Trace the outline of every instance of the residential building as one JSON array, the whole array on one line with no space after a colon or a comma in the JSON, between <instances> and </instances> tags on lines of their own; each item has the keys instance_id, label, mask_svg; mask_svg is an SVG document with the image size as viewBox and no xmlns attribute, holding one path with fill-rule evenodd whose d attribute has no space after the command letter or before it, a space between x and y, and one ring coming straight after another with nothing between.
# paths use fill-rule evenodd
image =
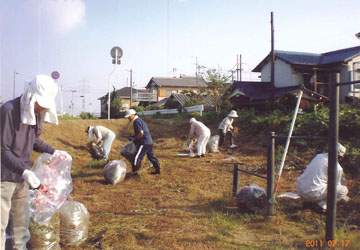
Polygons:
<instances>
[{"instance_id":1,"label":"residential building","mask_svg":"<svg viewBox=\"0 0 360 250\"><path fill-rule=\"evenodd\" d=\"M201 88L208 87L204 79L200 77L182 76L178 78L168 77L152 77L146 87L153 96L154 100L158 102L166 98L168 98L174 93L180 93L186 91L192 91L199 94Z\"/></svg>"},{"instance_id":2,"label":"residential building","mask_svg":"<svg viewBox=\"0 0 360 250\"><path fill-rule=\"evenodd\" d=\"M322 95L328 96L328 86L330 74L336 72L340 73L340 82L344 82L360 80L360 46L354 47L323 53L321 54L300 52L280 51L275 51L275 88L291 87L298 86L304 86L308 89L312 90ZM271 56L269 53L252 71L261 73L261 82L270 82L271 78ZM360 98L359 86L355 85L347 85L340 88L340 101L343 102L348 98Z\"/></svg>"}]
</instances>

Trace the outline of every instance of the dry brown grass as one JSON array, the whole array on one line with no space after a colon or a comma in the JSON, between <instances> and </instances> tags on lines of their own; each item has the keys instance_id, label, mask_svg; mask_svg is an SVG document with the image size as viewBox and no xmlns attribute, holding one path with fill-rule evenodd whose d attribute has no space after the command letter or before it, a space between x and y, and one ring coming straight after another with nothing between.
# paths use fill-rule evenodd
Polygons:
<instances>
[{"instance_id":1,"label":"dry brown grass","mask_svg":"<svg viewBox=\"0 0 360 250\"><path fill-rule=\"evenodd\" d=\"M278 199L276 207L277 216L268 220L262 215L252 215L242 214L237 211L235 200L231 197L232 185L232 165L224 164L223 159L233 156L236 161L245 163L248 169L264 175L266 166L266 149L255 145L252 136L240 134L235 141L240 146L232 151L224 150L220 153L213 153L202 159L179 158L176 154L185 149L188 142L181 139L182 135L187 135L189 127L188 122L176 123L172 120L152 120L148 117L147 122L152 133L154 141L154 151L160 162L162 172L160 176L148 175L148 163L144 164L139 178L128 178L122 183L111 185L106 183L103 176L104 161L93 161L87 149L88 138L84 131L88 125L103 125L114 131L118 135L113 144L110 159L123 159L119 154L120 149L127 141L125 136L131 133L126 131L127 119L109 120L92 120L61 121L58 126L46 124L41 138L58 149L66 151L73 156L72 170L73 186L72 198L86 206L90 214L89 238L79 247L65 247L62 249L301 249L305 248L305 241L311 239L322 239L324 234L325 216L302 210L302 202ZM350 196L354 198L347 204L338 206L338 234L341 239L351 239L350 249L359 248L359 204L359 188L355 180L349 180ZM295 181L302 171L284 171L281 184L278 192L296 192ZM256 177L241 174L240 187L253 183L266 188L265 181ZM212 126L213 132L216 132L216 127ZM34 161L38 154L33 154Z\"/></svg>"}]
</instances>

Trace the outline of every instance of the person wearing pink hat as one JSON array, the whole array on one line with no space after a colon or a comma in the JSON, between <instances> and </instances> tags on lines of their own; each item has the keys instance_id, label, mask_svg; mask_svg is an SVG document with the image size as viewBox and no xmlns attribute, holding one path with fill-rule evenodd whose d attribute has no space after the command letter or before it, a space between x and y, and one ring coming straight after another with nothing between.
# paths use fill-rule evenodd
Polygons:
<instances>
[{"instance_id":1,"label":"person wearing pink hat","mask_svg":"<svg viewBox=\"0 0 360 250\"><path fill-rule=\"evenodd\" d=\"M12 223L11 234L13 249L26 249L26 244L30 237L28 228L30 211L28 203L28 188L36 189L41 185L40 181L33 171L30 170L31 164L30 160L33 150L42 153L48 153L53 154L55 149L40 139L43 122L58 123L56 111L55 99L58 89L57 85L51 77L44 75L38 75L33 81L29 83L24 93L20 96L3 104L0 109L1 117L1 185L0 189L1 195L1 249L5 249L5 231L8 225L9 219Z\"/></svg>"}]
</instances>

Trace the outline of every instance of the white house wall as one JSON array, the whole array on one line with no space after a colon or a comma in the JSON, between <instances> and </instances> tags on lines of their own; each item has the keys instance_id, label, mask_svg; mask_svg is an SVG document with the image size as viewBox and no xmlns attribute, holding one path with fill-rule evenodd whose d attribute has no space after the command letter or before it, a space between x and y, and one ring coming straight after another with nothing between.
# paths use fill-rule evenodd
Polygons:
<instances>
[{"instance_id":1,"label":"white house wall","mask_svg":"<svg viewBox=\"0 0 360 250\"><path fill-rule=\"evenodd\" d=\"M275 87L280 88L278 87L283 87L298 86L303 83L303 79L302 75L293 73L293 71L290 64L287 63L280 59L275 60ZM261 81L266 82L270 82L271 80L271 63L269 62L262 68L261 75Z\"/></svg>"}]
</instances>

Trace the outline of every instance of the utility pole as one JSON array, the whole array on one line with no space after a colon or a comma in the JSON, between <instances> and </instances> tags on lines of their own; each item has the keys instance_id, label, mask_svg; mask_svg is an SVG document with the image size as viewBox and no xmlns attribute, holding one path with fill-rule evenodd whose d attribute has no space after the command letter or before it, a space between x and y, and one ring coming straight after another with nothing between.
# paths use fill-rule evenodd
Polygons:
<instances>
[{"instance_id":1,"label":"utility pole","mask_svg":"<svg viewBox=\"0 0 360 250\"><path fill-rule=\"evenodd\" d=\"M241 70L242 72L241 63L242 65L241 58L241 54L239 55L237 55L237 70L236 68L237 76L237 81L241 81L242 79Z\"/></svg>"},{"instance_id":2,"label":"utility pole","mask_svg":"<svg viewBox=\"0 0 360 250\"><path fill-rule=\"evenodd\" d=\"M72 114L71 112L72 116L74 116L74 104L73 100L74 94L76 91L77 90L71 90L72 94L71 105Z\"/></svg>"},{"instance_id":3,"label":"utility pole","mask_svg":"<svg viewBox=\"0 0 360 250\"><path fill-rule=\"evenodd\" d=\"M60 94L60 107L61 117L63 117L63 112L64 114L63 109L63 86L61 83Z\"/></svg>"},{"instance_id":4,"label":"utility pole","mask_svg":"<svg viewBox=\"0 0 360 250\"><path fill-rule=\"evenodd\" d=\"M15 83L15 79L17 74L20 74L17 72L16 71L14 68L14 73L13 86L14 84L13 89L13 98L15 98L15 85L16 87Z\"/></svg>"},{"instance_id":5,"label":"utility pole","mask_svg":"<svg viewBox=\"0 0 360 250\"><path fill-rule=\"evenodd\" d=\"M132 106L132 85L133 87L132 82L132 69L130 69L130 109Z\"/></svg>"},{"instance_id":6,"label":"utility pole","mask_svg":"<svg viewBox=\"0 0 360 250\"><path fill-rule=\"evenodd\" d=\"M271 12L271 101L274 102L274 98L275 82L275 59L274 42L274 25L273 16L273 12Z\"/></svg>"}]
</instances>

